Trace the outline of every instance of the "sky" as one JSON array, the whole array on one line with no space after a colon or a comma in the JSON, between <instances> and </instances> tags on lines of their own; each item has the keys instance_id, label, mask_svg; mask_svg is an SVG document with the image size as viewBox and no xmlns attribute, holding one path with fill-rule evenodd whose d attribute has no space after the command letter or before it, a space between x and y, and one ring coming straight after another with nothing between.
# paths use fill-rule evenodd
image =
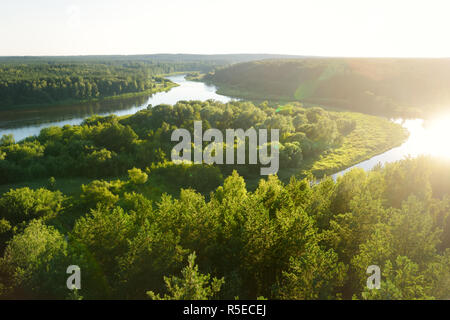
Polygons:
<instances>
[{"instance_id":1,"label":"sky","mask_svg":"<svg viewBox=\"0 0 450 320\"><path fill-rule=\"evenodd\" d=\"M447 35L450 30L450 1L445 0L271 0L47 0L0 0L0 56L45 55L137 54L170 53L196 53L200 54L233 53L264 53L327 56L410 57L450 57L450 42Z\"/></svg>"}]
</instances>

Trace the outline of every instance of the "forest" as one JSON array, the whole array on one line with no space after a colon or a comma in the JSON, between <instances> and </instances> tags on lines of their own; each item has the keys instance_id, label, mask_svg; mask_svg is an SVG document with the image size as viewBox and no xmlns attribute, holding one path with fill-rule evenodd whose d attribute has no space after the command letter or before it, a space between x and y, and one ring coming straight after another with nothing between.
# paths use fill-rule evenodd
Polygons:
<instances>
[{"instance_id":1,"label":"forest","mask_svg":"<svg viewBox=\"0 0 450 320\"><path fill-rule=\"evenodd\" d=\"M416 304L428 304L432 309L450 299L450 146L450 67L450 0L425 1L355 0L226 0L169 1L121 0L0 0L0 301L16 315L27 310L42 316L93 315L82 307L99 303L98 313L123 311L128 318L142 304L144 317L170 319L285 319L307 317L309 307L312 318L330 312L335 319L343 307L342 317L390 314L381 306L385 304L411 312ZM55 311L55 304L70 304L61 314ZM39 312L39 304L52 304ZM16 305L32 303L31 309Z\"/></svg>"},{"instance_id":2,"label":"forest","mask_svg":"<svg viewBox=\"0 0 450 320\"><path fill-rule=\"evenodd\" d=\"M127 95L127 96L154 92L168 89L174 85L160 75L182 72L194 72L208 73L216 67L227 65L238 62L251 61L256 59L285 58L291 56L258 54L202 55L176 54L158 54L154 55L98 56L28 57L0 57L0 108L9 108L66 104Z\"/></svg>"},{"instance_id":3,"label":"forest","mask_svg":"<svg viewBox=\"0 0 450 320\"><path fill-rule=\"evenodd\" d=\"M440 112L447 112L450 101L450 90L448 86L450 79L450 59L419 59L333 58L305 58L301 59L282 59L246 62L216 68L216 70L205 75L203 79L218 85L220 93L252 100L299 101L304 103L324 105L354 111L391 117L416 118L425 118Z\"/></svg>"},{"instance_id":4,"label":"forest","mask_svg":"<svg viewBox=\"0 0 450 320\"><path fill-rule=\"evenodd\" d=\"M327 111L319 107L305 108L299 103L275 105L236 101L225 104L214 101L181 101L174 105L161 105L148 108L130 116L92 116L78 126L51 127L43 129L39 136L16 143L12 136L3 136L0 142L0 173L2 188L0 203L0 298L5 299L314 299L444 298L450 293L440 277L448 277L450 226L447 216L448 202L444 175L450 177L450 165L443 163L438 171L434 160L426 158L408 160L369 172L354 170L335 181L327 176L318 182L308 166L336 153L348 155L361 153L366 156L399 143L407 137L401 126L375 116ZM292 173L260 179L258 165L237 165L175 164L169 161L172 130L183 127L192 132L195 120L201 120L204 128L280 128L280 167L299 173L289 179ZM389 286L383 291L365 292L366 264L380 264ZM81 268L83 283L81 290L69 291L66 286L66 267L74 264ZM366 149L359 149L356 141L349 150L345 142L359 139ZM412 270L407 279L402 279L404 270ZM67 187L67 181L76 182L82 180L78 185Z\"/></svg>"},{"instance_id":5,"label":"forest","mask_svg":"<svg viewBox=\"0 0 450 320\"><path fill-rule=\"evenodd\" d=\"M391 109L392 105L373 113L360 108L367 103L356 104L347 111L324 107L313 97L318 91L322 97L340 72L352 78L357 88L374 85L373 74L365 78L343 69L341 63L301 60L245 62L225 67L227 63L193 56L191 61L154 61L147 57L127 59L115 57L99 63L96 57L82 58L61 57L59 61L31 60L26 63L0 58L0 100L6 108L37 104L47 105L68 100L84 101L173 86L162 74L189 70L189 79L228 83L219 87L223 90L235 90L231 84L244 66L248 69L238 92L249 99L255 93L256 101L180 101L173 105L150 106L132 115L91 116L78 125L55 126L42 129L39 135L16 142L11 134L0 137L0 299L283 299L447 299L450 295L450 162L429 157L409 158L367 171L354 169L334 180L329 175L398 146L408 138L408 132L400 125L378 116L353 112L410 115L424 111L414 107ZM216 165L172 162L170 156L175 143L170 136L175 129L185 128L193 135L194 121L201 121L204 130L214 127L224 133L226 129L280 129L280 169L277 175L260 178L260 164L236 164ZM380 290L369 290L366 285L368 265L380 265L383 285ZM66 283L69 265L80 266L83 287L79 290L68 290ZM307 68L319 79L312 85L299 84L297 71ZM256 80L263 75L267 80L264 86Z\"/></svg>"},{"instance_id":6,"label":"forest","mask_svg":"<svg viewBox=\"0 0 450 320\"><path fill-rule=\"evenodd\" d=\"M265 102L255 106L253 103L236 101L225 104L215 101L182 101L174 105L161 105L145 109L133 115L120 118L114 115L103 117L95 116L88 118L79 126L50 127L43 129L37 137L30 137L15 144L14 136L3 136L0 140L0 185L52 177L77 177L100 178L126 175L128 170L134 167L144 170L151 165L170 161L172 149L176 143L171 141L171 133L178 128L186 128L192 133L194 121L201 120L204 128L216 128L224 133L226 129L270 128L280 129L280 167L284 170L294 169L304 175L311 173L317 176L335 172L402 143L407 136L405 130L399 125L383 119L359 114L334 112L327 111L321 108L304 108L300 103L295 103L278 106L272 106ZM259 179L260 165L216 165L213 171L226 176L236 169L243 177ZM182 186L186 183L180 176L174 180ZM212 179L212 187L218 187L214 183L218 179ZM200 179L199 184L206 184L205 179Z\"/></svg>"},{"instance_id":7,"label":"forest","mask_svg":"<svg viewBox=\"0 0 450 320\"><path fill-rule=\"evenodd\" d=\"M146 196L152 187L148 183L153 174L152 170L129 169L127 178L112 180L95 180L81 187L81 192L75 196L68 196L55 189L55 181L49 181L47 188L31 189L27 187L9 190L0 197L0 236L2 240L0 264L0 292L3 299L254 299L447 299L450 294L450 222L449 217L450 163L426 157L408 159L366 172L356 168L336 180L326 178L315 184L310 180L293 178L286 185L275 176L260 180L258 187L252 192L247 189L245 179L235 171L207 196L191 188L182 189L178 197L165 194L154 202ZM78 265L81 269L83 282L81 290L70 291L66 289L67 265ZM366 267L375 264L381 267L383 286L378 290L368 290L366 286Z\"/></svg>"},{"instance_id":8,"label":"forest","mask_svg":"<svg viewBox=\"0 0 450 320\"><path fill-rule=\"evenodd\" d=\"M54 63L44 64L0 64L0 108L14 108L20 106L43 106L55 104L68 103L119 96L126 94L150 93L170 88L173 84L168 80L156 75L162 73L169 73L184 69L186 65L166 65L162 64L150 65L133 62L121 64L59 64Z\"/></svg>"}]
</instances>

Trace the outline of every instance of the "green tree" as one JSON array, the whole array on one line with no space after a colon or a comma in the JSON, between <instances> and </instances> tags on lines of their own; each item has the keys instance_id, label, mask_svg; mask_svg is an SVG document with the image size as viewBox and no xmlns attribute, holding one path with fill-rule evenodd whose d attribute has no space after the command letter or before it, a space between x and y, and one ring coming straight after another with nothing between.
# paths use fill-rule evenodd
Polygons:
<instances>
[{"instance_id":1,"label":"green tree","mask_svg":"<svg viewBox=\"0 0 450 320\"><path fill-rule=\"evenodd\" d=\"M418 265L414 263L406 257L402 256L398 256L393 263L391 261L387 261L382 270L382 275L384 275L384 279L382 279L380 289L373 289L371 290L367 288L361 294L363 299L368 300L416 300L433 299L433 297L426 294L429 292L429 286L424 275L420 273Z\"/></svg>"},{"instance_id":2,"label":"green tree","mask_svg":"<svg viewBox=\"0 0 450 320\"><path fill-rule=\"evenodd\" d=\"M221 287L225 281L222 277L221 279L214 278L210 280L210 274L205 275L198 272L198 267L195 263L196 254L194 253L188 256L188 264L182 271L182 279L175 276L164 278L167 288L168 294L166 294L162 297L158 294L156 294L152 291L148 291L147 294L152 300L207 300L212 298L220 292Z\"/></svg>"},{"instance_id":3,"label":"green tree","mask_svg":"<svg viewBox=\"0 0 450 320\"><path fill-rule=\"evenodd\" d=\"M140 170L141 169L134 168L129 170L128 169L128 173L130 181L135 185L141 185L146 183L148 178L148 175Z\"/></svg>"},{"instance_id":4,"label":"green tree","mask_svg":"<svg viewBox=\"0 0 450 320\"><path fill-rule=\"evenodd\" d=\"M7 135L3 135L0 139L0 147L7 146L11 145L15 143L15 140L13 134L9 134Z\"/></svg>"},{"instance_id":5,"label":"green tree","mask_svg":"<svg viewBox=\"0 0 450 320\"><path fill-rule=\"evenodd\" d=\"M81 189L82 189L81 199L84 205L89 208L93 208L98 204L102 204L108 206L112 206L119 200L119 196L113 193L111 190L111 188L114 192L117 187L113 184L111 182L95 180L87 185L82 185Z\"/></svg>"},{"instance_id":6,"label":"green tree","mask_svg":"<svg viewBox=\"0 0 450 320\"><path fill-rule=\"evenodd\" d=\"M35 190L34 190L27 187L18 189L11 190L3 195L0 199L0 215L9 221L13 225L33 219L40 218L46 220L56 217L64 208L64 204L65 198L60 191L53 192L43 188Z\"/></svg>"},{"instance_id":7,"label":"green tree","mask_svg":"<svg viewBox=\"0 0 450 320\"><path fill-rule=\"evenodd\" d=\"M22 233L15 235L6 248L3 256L0 260L0 267L1 273L6 275L6 288L8 288L8 296L14 298L63 298L67 292L66 283L66 269L69 264L67 257L67 244L62 234L53 228L45 225L40 220L33 220L25 229Z\"/></svg>"}]
</instances>

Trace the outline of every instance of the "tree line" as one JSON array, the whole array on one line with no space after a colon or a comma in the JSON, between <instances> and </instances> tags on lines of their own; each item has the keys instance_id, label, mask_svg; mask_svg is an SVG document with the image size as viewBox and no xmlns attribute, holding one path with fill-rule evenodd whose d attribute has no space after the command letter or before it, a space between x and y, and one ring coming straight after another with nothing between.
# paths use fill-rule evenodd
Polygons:
<instances>
[{"instance_id":1,"label":"tree line","mask_svg":"<svg viewBox=\"0 0 450 320\"><path fill-rule=\"evenodd\" d=\"M74 62L40 61L29 61L25 59L6 63L0 63L0 108L30 105L44 105L67 101L87 100L115 96L127 93L137 93L160 87L164 87L167 80L157 75L183 71L206 71L211 69L210 63L194 62L175 62L165 63L161 62L125 60L101 62L97 61L78 61Z\"/></svg>"},{"instance_id":2,"label":"tree line","mask_svg":"<svg viewBox=\"0 0 450 320\"><path fill-rule=\"evenodd\" d=\"M236 64L229 66L217 67L215 71L206 75L203 79L212 82L218 86L221 93L233 96L256 100L265 99L293 101L293 100L342 108L348 110L391 117L425 117L440 112L448 112L447 106L450 99L450 91L448 87L450 80L450 60L446 59L340 58L304 58L302 59L285 59L254 61Z\"/></svg>"}]
</instances>

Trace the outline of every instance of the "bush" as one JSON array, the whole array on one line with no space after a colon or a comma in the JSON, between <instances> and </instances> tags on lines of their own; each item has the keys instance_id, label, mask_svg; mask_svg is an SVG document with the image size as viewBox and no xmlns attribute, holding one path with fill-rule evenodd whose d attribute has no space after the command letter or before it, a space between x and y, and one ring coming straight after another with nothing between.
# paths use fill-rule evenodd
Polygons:
<instances>
[{"instance_id":1,"label":"bush","mask_svg":"<svg viewBox=\"0 0 450 320\"><path fill-rule=\"evenodd\" d=\"M3 195L0 199L0 216L6 219L11 223L15 225L24 221L28 221L32 219L40 218L46 220L57 216L63 209L63 203L65 198L60 191L53 192L43 188L35 190L26 187L18 189L11 190Z\"/></svg>"}]
</instances>

